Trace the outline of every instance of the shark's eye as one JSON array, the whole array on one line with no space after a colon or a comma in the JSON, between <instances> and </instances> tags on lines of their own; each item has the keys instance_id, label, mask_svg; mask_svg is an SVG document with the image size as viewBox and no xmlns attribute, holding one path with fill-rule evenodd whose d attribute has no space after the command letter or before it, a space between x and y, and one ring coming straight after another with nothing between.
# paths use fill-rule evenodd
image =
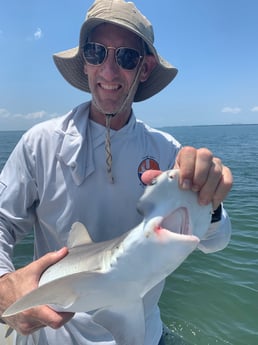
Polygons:
<instances>
[{"instance_id":1,"label":"shark's eye","mask_svg":"<svg viewBox=\"0 0 258 345\"><path fill-rule=\"evenodd\" d=\"M168 175L169 179L173 180L174 179L174 175L171 173L169 174Z\"/></svg>"}]
</instances>

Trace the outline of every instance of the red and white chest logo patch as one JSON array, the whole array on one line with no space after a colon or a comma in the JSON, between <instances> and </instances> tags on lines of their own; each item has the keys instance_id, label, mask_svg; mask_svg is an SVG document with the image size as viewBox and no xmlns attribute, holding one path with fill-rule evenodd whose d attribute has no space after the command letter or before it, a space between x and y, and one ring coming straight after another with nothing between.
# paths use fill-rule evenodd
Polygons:
<instances>
[{"instance_id":1,"label":"red and white chest logo patch","mask_svg":"<svg viewBox=\"0 0 258 345\"><path fill-rule=\"evenodd\" d=\"M160 170L160 168L158 162L154 159L150 157L147 157L142 160L143 161L139 164L138 169L138 176L141 182L142 182L141 179L142 174L147 170Z\"/></svg>"}]
</instances>

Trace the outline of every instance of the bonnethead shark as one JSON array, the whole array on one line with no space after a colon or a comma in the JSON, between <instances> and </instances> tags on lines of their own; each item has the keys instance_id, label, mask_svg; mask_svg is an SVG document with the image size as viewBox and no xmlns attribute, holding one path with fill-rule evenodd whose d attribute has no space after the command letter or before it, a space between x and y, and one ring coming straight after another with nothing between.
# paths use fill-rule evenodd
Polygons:
<instances>
[{"instance_id":1,"label":"bonnethead shark","mask_svg":"<svg viewBox=\"0 0 258 345\"><path fill-rule=\"evenodd\" d=\"M7 317L39 305L48 305L57 311L84 312L93 312L93 320L108 330L112 335L117 345L143 345L145 334L145 321L143 303L143 298L147 292L173 272L198 246L200 241L206 233L210 225L212 210L211 204L207 206L200 206L197 199L197 193L190 191L184 191L179 188L178 182L179 170L170 170L163 173L153 180L152 184L146 187L145 191L139 201L138 209L144 217L143 221L137 226L123 235L112 240L96 243L92 241L84 225L78 222L74 223L70 231L67 245L69 249L68 255L57 263L49 267L40 278L39 287L12 304L1 317Z\"/></svg>"}]
</instances>

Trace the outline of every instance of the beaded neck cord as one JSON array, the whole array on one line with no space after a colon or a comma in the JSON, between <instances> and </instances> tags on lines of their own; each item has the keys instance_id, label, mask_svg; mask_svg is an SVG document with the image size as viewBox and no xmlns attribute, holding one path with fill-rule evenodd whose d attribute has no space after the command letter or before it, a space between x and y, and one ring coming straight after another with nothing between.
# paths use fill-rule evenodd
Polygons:
<instances>
[{"instance_id":1,"label":"beaded neck cord","mask_svg":"<svg viewBox=\"0 0 258 345\"><path fill-rule=\"evenodd\" d=\"M107 170L108 175L110 183L112 184L114 183L114 179L112 171L112 162L111 141L110 131L111 123L111 119L120 113L126 105L126 104L135 90L140 73L143 62L143 57L140 61L137 73L136 74L133 82L123 102L118 110L114 113L107 113L103 110L101 106L94 101L94 103L97 108L101 113L105 115L106 136L105 143L106 160Z\"/></svg>"}]
</instances>

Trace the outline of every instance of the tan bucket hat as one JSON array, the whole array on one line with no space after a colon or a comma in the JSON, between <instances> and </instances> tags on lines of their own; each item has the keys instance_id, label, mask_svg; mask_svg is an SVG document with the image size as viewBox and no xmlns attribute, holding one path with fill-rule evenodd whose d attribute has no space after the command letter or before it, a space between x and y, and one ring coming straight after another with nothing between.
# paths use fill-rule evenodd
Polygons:
<instances>
[{"instance_id":1,"label":"tan bucket hat","mask_svg":"<svg viewBox=\"0 0 258 345\"><path fill-rule=\"evenodd\" d=\"M55 63L60 72L69 83L75 87L86 92L90 92L87 75L85 75L83 69L85 62L83 56L83 47L91 31L97 26L102 23L109 23L118 25L134 33L143 39L147 45L149 50L156 58L157 64L148 79L144 82L140 83L134 98L135 102L144 100L156 94L169 84L173 80L177 73L177 69L161 57L157 52L154 46L154 34L152 26L146 17L141 14L141 13L132 2L127 2L123 0L96 0L88 12L84 23L81 28L79 46L53 55Z\"/></svg>"}]
</instances>

